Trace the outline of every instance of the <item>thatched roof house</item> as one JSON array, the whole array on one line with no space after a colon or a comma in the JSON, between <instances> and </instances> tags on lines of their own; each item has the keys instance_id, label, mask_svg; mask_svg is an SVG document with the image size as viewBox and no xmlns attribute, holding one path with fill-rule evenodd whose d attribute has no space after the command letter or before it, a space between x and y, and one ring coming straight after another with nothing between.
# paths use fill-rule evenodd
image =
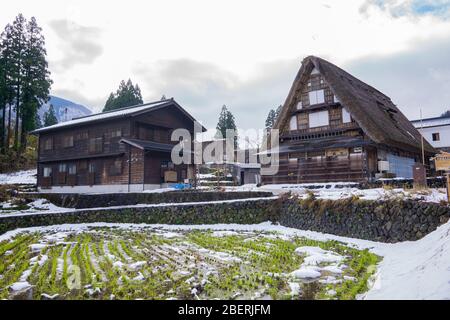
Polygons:
<instances>
[{"instance_id":1,"label":"thatched roof house","mask_svg":"<svg viewBox=\"0 0 450 320\"><path fill-rule=\"evenodd\" d=\"M412 164L421 161L421 135L410 122L386 95L351 75L335 65L319 57L309 56L303 60L302 65L294 81L275 126L280 132L280 171L275 177L266 177L265 182L284 182L349 181L373 179L383 175L412 177ZM427 156L436 151L424 140L424 150Z\"/></svg>"}]
</instances>

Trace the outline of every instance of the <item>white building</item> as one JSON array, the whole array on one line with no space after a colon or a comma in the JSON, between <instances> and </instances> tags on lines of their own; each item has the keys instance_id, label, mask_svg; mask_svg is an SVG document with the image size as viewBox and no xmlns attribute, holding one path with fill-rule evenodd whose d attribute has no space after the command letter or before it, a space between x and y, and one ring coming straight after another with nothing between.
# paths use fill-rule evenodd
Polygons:
<instances>
[{"instance_id":1,"label":"white building","mask_svg":"<svg viewBox=\"0 0 450 320\"><path fill-rule=\"evenodd\" d=\"M445 151L450 151L450 117L436 117L434 118L429 118L421 120L417 120L411 121L412 123L419 131L424 137L434 148L439 149Z\"/></svg>"}]
</instances>

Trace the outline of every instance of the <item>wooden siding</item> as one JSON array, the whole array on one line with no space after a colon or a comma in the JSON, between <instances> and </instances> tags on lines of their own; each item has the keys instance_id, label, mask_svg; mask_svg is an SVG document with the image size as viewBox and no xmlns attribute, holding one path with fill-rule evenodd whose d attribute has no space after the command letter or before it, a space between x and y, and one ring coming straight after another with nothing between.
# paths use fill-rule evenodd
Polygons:
<instances>
[{"instance_id":1,"label":"wooden siding","mask_svg":"<svg viewBox=\"0 0 450 320\"><path fill-rule=\"evenodd\" d=\"M193 132L193 123L177 108L171 106L166 108L146 113L125 119L113 119L99 123L94 123L59 129L54 131L41 133L39 139L38 185L44 188L54 186L97 185L136 184L159 184L164 182L164 171L162 164L170 161L170 153L160 153L148 152L119 142L121 138L134 138L163 143L176 144L170 141L170 135L175 128L185 128ZM176 166L178 181L182 181L187 174L187 165ZM76 174L69 175L68 171L59 173L59 166L64 164L76 167ZM45 167L51 168L52 173L51 177L42 177Z\"/></svg>"},{"instance_id":2,"label":"wooden siding","mask_svg":"<svg viewBox=\"0 0 450 320\"><path fill-rule=\"evenodd\" d=\"M81 126L76 128L68 128L53 132L46 133L42 133L40 137L40 156L39 160L42 162L53 161L57 161L63 159L89 157L97 155L102 155L116 153L125 152L125 146L118 143L121 137L130 137L130 123L126 120L117 120L101 124ZM102 142L102 147L100 152L93 152L89 147L90 141L96 138L100 138ZM45 150L43 143L49 139L53 140L53 148L49 150ZM64 147L64 142L68 137L73 137L73 146L69 147ZM120 130L122 136L114 136L114 133Z\"/></svg>"},{"instance_id":3,"label":"wooden siding","mask_svg":"<svg viewBox=\"0 0 450 320\"><path fill-rule=\"evenodd\" d=\"M263 184L274 183L278 184L301 183L328 182L333 181L364 181L367 177L367 164L365 153L359 153L357 154L349 154L346 156L327 157L324 153L323 155L306 158L281 157L278 173L273 176L262 176Z\"/></svg>"}]
</instances>

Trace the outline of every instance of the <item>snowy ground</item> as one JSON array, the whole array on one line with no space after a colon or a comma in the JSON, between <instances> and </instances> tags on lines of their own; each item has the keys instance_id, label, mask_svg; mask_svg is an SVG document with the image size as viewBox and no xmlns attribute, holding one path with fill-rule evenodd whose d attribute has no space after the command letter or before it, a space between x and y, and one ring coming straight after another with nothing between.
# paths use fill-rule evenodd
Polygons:
<instances>
[{"instance_id":1,"label":"snowy ground","mask_svg":"<svg viewBox=\"0 0 450 320\"><path fill-rule=\"evenodd\" d=\"M336 240L358 249L368 249L373 253L382 257L382 261L378 265L376 273L371 282L371 287L369 291L358 297L362 299L450 299L450 222L443 225L435 231L418 241L389 244L343 237L309 231L304 231L271 224L267 223L252 225L223 224L219 225L142 225L97 223L97 224L66 225L15 230L0 236L0 241L5 241L25 231L56 232L79 232L93 226L100 227L115 227L126 230L128 229L148 227L174 237L181 232L193 230L212 230L216 236L231 236L239 232L276 232L279 237L286 239L296 236L321 241ZM339 263L339 256L331 253L318 252L310 248L297 249L298 253L308 253L314 257L304 261L299 267L298 276L316 276L318 269L308 268L316 258L313 254L318 253L322 260L327 257L335 263ZM298 288L293 284L293 289ZM324 279L332 281L334 279Z\"/></svg>"},{"instance_id":2,"label":"snowy ground","mask_svg":"<svg viewBox=\"0 0 450 320\"><path fill-rule=\"evenodd\" d=\"M0 184L36 184L36 180L37 170L35 169L31 169L33 170L20 171L12 173L2 174L0 174Z\"/></svg>"},{"instance_id":3,"label":"snowy ground","mask_svg":"<svg viewBox=\"0 0 450 320\"><path fill-rule=\"evenodd\" d=\"M248 184L241 186L222 186L221 190L228 192L249 191L266 191L271 192L277 195L284 193L290 192L301 197L306 198L312 194L319 199L341 199L355 196L367 200L373 200L399 198L404 199L412 199L429 202L438 202L447 201L446 190L444 189L411 190L399 188L390 189L390 188L359 189L354 186L358 183L348 182L338 182L334 183L320 183L298 184L280 184L266 185L259 187L254 184ZM0 184L36 184L36 169L33 170L21 171L13 173L4 174L0 174ZM177 190L172 187L143 191L146 193L160 193L174 191ZM214 177L212 174L200 174L199 179L206 179ZM208 186L201 186L197 189L204 190L209 190ZM232 182L224 181L225 185ZM204 181L210 183L211 181Z\"/></svg>"},{"instance_id":4,"label":"snowy ground","mask_svg":"<svg viewBox=\"0 0 450 320\"><path fill-rule=\"evenodd\" d=\"M17 198L13 198L8 201L0 202L0 215L9 214L29 214L43 212L60 212L71 211L74 209L59 207L51 203L45 199L37 199L25 204L21 203L18 204L14 202L17 201Z\"/></svg>"},{"instance_id":5,"label":"snowy ground","mask_svg":"<svg viewBox=\"0 0 450 320\"><path fill-rule=\"evenodd\" d=\"M277 195L290 192L302 198L306 198L313 194L318 199L327 199L334 200L352 197L358 197L362 199L369 200L404 199L411 199L429 202L436 202L447 201L446 189L429 189L419 190L396 188L392 189L386 188L360 189L350 186L354 183L341 182L343 183L328 183L326 188L323 184L317 184L316 187L320 186L322 187L312 189L311 186L315 186L315 184L282 184L266 185L259 187L253 184L251 184L235 187L225 187L225 190L231 192L236 191L266 191L271 192ZM342 186L349 185L349 187L335 187L338 185Z\"/></svg>"}]
</instances>

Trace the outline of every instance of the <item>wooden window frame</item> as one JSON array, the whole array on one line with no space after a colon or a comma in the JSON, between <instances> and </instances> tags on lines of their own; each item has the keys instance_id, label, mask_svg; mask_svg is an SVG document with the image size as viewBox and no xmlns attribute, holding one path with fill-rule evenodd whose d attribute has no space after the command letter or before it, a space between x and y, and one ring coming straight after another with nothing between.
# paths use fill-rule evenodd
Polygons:
<instances>
[{"instance_id":1,"label":"wooden window frame","mask_svg":"<svg viewBox=\"0 0 450 320\"><path fill-rule=\"evenodd\" d=\"M103 144L104 140L103 137L94 137L96 138L91 138L89 139L88 148L88 152L91 154L95 154L102 153L103 151Z\"/></svg>"},{"instance_id":2,"label":"wooden window frame","mask_svg":"<svg viewBox=\"0 0 450 320\"><path fill-rule=\"evenodd\" d=\"M113 162L109 167L109 175L112 176L119 176L123 174L123 159L117 159L113 161Z\"/></svg>"},{"instance_id":3,"label":"wooden window frame","mask_svg":"<svg viewBox=\"0 0 450 320\"><path fill-rule=\"evenodd\" d=\"M53 137L47 137L49 138L45 138L43 142L43 147L44 151L49 151L53 150Z\"/></svg>"},{"instance_id":4,"label":"wooden window frame","mask_svg":"<svg viewBox=\"0 0 450 320\"><path fill-rule=\"evenodd\" d=\"M45 178L51 178L52 176L52 171L53 171L51 166L45 166L44 165L43 170L42 176ZM48 171L50 172L48 173L50 174L46 175L46 169L50 169Z\"/></svg>"},{"instance_id":5,"label":"wooden window frame","mask_svg":"<svg viewBox=\"0 0 450 320\"><path fill-rule=\"evenodd\" d=\"M76 175L77 173L77 165L76 163L72 163L67 165L67 171L68 175Z\"/></svg>"},{"instance_id":6,"label":"wooden window frame","mask_svg":"<svg viewBox=\"0 0 450 320\"><path fill-rule=\"evenodd\" d=\"M436 133L432 133L432 141L437 141L435 142L440 141L440 133L438 132Z\"/></svg>"},{"instance_id":7,"label":"wooden window frame","mask_svg":"<svg viewBox=\"0 0 450 320\"><path fill-rule=\"evenodd\" d=\"M325 103L326 102L325 97L325 90L323 89L319 89L317 90L313 90L308 93L309 97L309 105L311 106L316 105L320 105ZM322 100L324 101L319 102L319 92L323 93L322 94ZM313 96L315 96L315 100L313 101L311 101Z\"/></svg>"},{"instance_id":8,"label":"wooden window frame","mask_svg":"<svg viewBox=\"0 0 450 320\"><path fill-rule=\"evenodd\" d=\"M64 136L63 137L63 148L70 148L74 147L74 136L72 135L66 135Z\"/></svg>"}]
</instances>

